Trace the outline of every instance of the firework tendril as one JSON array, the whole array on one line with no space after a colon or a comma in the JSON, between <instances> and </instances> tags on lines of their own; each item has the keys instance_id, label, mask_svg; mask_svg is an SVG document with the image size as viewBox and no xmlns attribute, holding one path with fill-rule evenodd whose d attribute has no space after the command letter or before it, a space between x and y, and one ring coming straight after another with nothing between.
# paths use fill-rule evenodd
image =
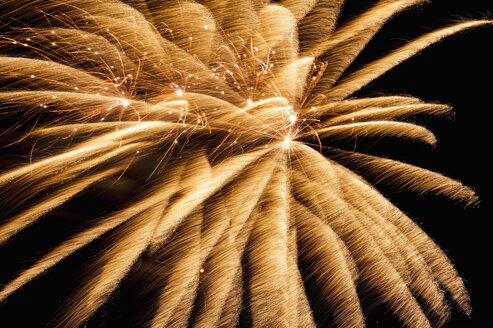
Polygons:
<instances>
[{"instance_id":1,"label":"firework tendril","mask_svg":"<svg viewBox=\"0 0 493 328\"><path fill-rule=\"evenodd\" d=\"M445 37L475 27L491 24L490 20L463 21L426 34L355 70L347 69L380 28L395 15L425 0L380 0L364 12L342 24L337 23L343 0L195 0L9 0L0 2L0 116L11 125L2 131L3 146L31 144L28 160L9 163L0 174L0 197L3 216L0 222L0 244L4 245L64 205L91 192L125 193L125 200L107 211L94 209L95 216L8 281L1 281L0 302L89 244L104 239L104 243L84 269L87 274L60 309L53 324L58 327L79 327L93 317L130 275L145 282L137 297L152 300L146 309L139 312L142 327L229 327L249 325L256 327L314 327L322 323L312 315L316 309L337 327L362 327L365 323L359 291L374 295L374 304L383 303L408 328L441 326L450 316L449 297L466 315L471 311L465 285L444 253L415 223L352 169L370 175L373 182L398 189L442 195L469 206L477 201L473 191L457 181L428 170L394 160L342 149L338 143L367 138L400 138L432 145L437 141L430 130L405 120L414 115L440 116L452 113L450 106L427 102L405 95L354 98L354 93L403 61ZM121 191L122 181L136 181L134 190ZM307 291L307 280L316 293Z\"/></svg>"}]
</instances>

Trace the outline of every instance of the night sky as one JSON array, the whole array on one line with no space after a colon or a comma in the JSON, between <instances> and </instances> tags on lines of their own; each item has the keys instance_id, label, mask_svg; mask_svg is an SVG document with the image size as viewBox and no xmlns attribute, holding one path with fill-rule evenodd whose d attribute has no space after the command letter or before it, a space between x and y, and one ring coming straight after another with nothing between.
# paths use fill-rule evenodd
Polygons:
<instances>
[{"instance_id":1,"label":"night sky","mask_svg":"<svg viewBox=\"0 0 493 328\"><path fill-rule=\"evenodd\" d=\"M491 230L487 228L491 219L491 162L488 156L491 138L492 85L493 67L492 57L493 27L484 27L456 35L428 48L421 53L395 68L359 92L359 96L375 94L409 94L423 99L452 105L456 114L454 118L445 118L420 121L434 132L438 140L436 149L424 146L387 144L383 145L364 145L356 150L378 153L439 172L462 182L476 191L480 199L478 206L466 208L441 198L433 197L421 197L408 193L386 193L400 208L417 221L448 255L465 281L471 296L473 311L470 319L454 310L451 320L443 327L450 328L474 327L479 328L493 327L490 275ZM355 63L356 67L421 34L462 18L492 18L493 2L486 0L462 1L449 1L443 0L430 3L397 16L383 28ZM383 311L378 310L368 316L367 327L401 327L398 323L380 317ZM359 1L347 1L348 6Z\"/></svg>"}]
</instances>

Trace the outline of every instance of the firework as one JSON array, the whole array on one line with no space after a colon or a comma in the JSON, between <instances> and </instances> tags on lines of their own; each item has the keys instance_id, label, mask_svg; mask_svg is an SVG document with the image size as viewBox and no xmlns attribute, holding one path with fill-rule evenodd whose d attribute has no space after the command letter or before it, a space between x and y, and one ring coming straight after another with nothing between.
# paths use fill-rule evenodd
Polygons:
<instances>
[{"instance_id":1,"label":"firework","mask_svg":"<svg viewBox=\"0 0 493 328\"><path fill-rule=\"evenodd\" d=\"M0 301L96 240L104 244L86 266L84 279L61 307L54 324L60 327L80 327L102 307L128 275L141 282L137 298L147 301L137 313L141 325L153 327L232 327L239 324L260 327L316 327L313 311L327 312L325 319L340 327L364 327L359 290L375 295L375 303L384 303L405 326L419 328L443 325L450 313L446 294L468 315L470 311L468 294L460 277L440 248L412 221L350 167L366 173L382 183L414 192L440 194L469 205L477 201L473 192L459 182L414 165L337 148L338 142L366 138L401 138L433 145L436 137L424 127L404 121L412 115L442 116L452 111L448 105L428 103L412 96L351 97L356 91L432 43L469 28L490 24L489 20L466 21L431 32L350 73L345 71L385 22L398 13L425 0L380 0L363 13L338 27L337 20L343 1L224 1L86 0L34 1L18 0L1 2L2 28L0 70L2 115L13 123L1 134L15 145L33 144L27 163L15 163L0 175L3 218L0 225L0 243L7 244L25 229L89 191L124 194L124 201L94 209L78 229L1 287ZM133 188L122 189L121 181L133 181ZM308 283L316 293L306 293Z\"/></svg>"}]
</instances>

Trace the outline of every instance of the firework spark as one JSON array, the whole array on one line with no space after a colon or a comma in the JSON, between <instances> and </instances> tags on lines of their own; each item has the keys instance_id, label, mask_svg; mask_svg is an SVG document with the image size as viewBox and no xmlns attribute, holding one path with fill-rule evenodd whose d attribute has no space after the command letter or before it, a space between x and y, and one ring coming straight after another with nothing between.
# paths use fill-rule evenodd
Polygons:
<instances>
[{"instance_id":1,"label":"firework spark","mask_svg":"<svg viewBox=\"0 0 493 328\"><path fill-rule=\"evenodd\" d=\"M0 224L0 243L5 244L22 231L90 188L119 193L118 181L129 177L141 185L127 195L126 202L109 211L99 210L78 230L2 286L1 301L74 253L101 238L105 245L88 265L84 280L68 299L55 320L58 327L79 327L100 309L128 274L146 282L140 296L152 300L140 323L154 327L233 327L239 323L259 327L316 327L313 310L322 311L338 327L364 327L359 289L375 294L376 303L383 303L409 328L440 326L449 318L448 294L464 313L470 313L468 294L460 277L442 250L411 220L364 179L346 167L359 169L383 184L420 193L441 194L469 205L477 200L473 192L459 182L414 165L337 148L338 141L369 137L403 138L433 145L436 141L432 131L404 120L415 114L436 116L450 113L451 107L406 96L350 98L356 91L431 44L463 30L492 23L488 20L466 21L431 32L350 73L344 73L373 36L394 15L425 0L379 0L371 8L340 26L336 25L343 1L314 0L292 1L171 0L166 2L151 0L20 0L0 2L0 15L7 24L2 29L0 68L0 105L3 115L16 121L2 134L8 138L23 133L14 144L34 144L28 163L19 163L0 174L3 219ZM313 282L316 293L306 293L307 280Z\"/></svg>"}]
</instances>

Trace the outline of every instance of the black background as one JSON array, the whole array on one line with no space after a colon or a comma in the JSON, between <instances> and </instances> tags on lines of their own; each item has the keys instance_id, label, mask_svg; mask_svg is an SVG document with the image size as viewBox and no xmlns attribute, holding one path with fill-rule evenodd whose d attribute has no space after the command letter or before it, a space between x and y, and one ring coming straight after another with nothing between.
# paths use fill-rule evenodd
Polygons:
<instances>
[{"instance_id":1,"label":"black background","mask_svg":"<svg viewBox=\"0 0 493 328\"><path fill-rule=\"evenodd\" d=\"M360 91L357 95L394 94L409 94L428 101L436 101L452 105L456 114L453 119L448 118L422 122L436 134L438 141L436 148L413 146L396 149L389 145L368 146L359 150L379 153L430 169L459 180L476 191L480 199L479 205L467 208L437 197L421 197L406 193L393 194L383 190L397 205L418 222L425 231L445 250L466 282L472 300L473 314L469 318L455 310L451 319L444 327L450 328L469 327L480 328L493 327L493 318L491 314L491 232L489 228L491 217L491 163L489 153L491 149L491 103L493 68L493 26L470 30L448 38L424 51L395 68ZM443 0L430 3L407 11L395 17L377 34L353 65L357 67L426 32L463 19L492 17L493 2L487 0L469 1L449 1ZM382 310L378 309L368 315L367 327L401 327ZM348 0L341 19L346 19L359 10L361 2Z\"/></svg>"},{"instance_id":2,"label":"black background","mask_svg":"<svg viewBox=\"0 0 493 328\"><path fill-rule=\"evenodd\" d=\"M490 171L491 131L493 127L490 113L493 109L490 99L493 92L493 64L492 60L493 26L478 28L449 38L405 62L372 83L356 94L360 96L384 94L410 94L429 101L435 101L452 105L456 114L454 119L447 118L419 122L430 128L438 138L437 148L412 145L405 147L382 143L362 146L356 150L384 155L434 170L461 181L475 190L481 199L479 205L467 208L438 197L420 197L407 193L393 193L389 190L382 189L395 203L418 222L422 227L447 253L466 282L472 300L473 314L469 319L455 310L446 328L470 327L477 328L493 327L493 319L490 314L491 303L490 262L490 248L491 231L488 224L491 218ZM426 32L464 18L485 18L492 16L493 4L491 0L457 1L436 0L431 3L409 10L393 19L380 31L353 65L353 69ZM42 295L36 295L36 286L26 290L32 294L32 299L26 302L26 307L0 305L0 327L11 327L2 318L21 318L41 310L31 307L44 300ZM401 327L384 309L378 308L366 314L368 327ZM347 0L341 19L346 20L369 7L374 1ZM20 303L21 298L11 300ZM31 322L25 318L19 322Z\"/></svg>"}]
</instances>

